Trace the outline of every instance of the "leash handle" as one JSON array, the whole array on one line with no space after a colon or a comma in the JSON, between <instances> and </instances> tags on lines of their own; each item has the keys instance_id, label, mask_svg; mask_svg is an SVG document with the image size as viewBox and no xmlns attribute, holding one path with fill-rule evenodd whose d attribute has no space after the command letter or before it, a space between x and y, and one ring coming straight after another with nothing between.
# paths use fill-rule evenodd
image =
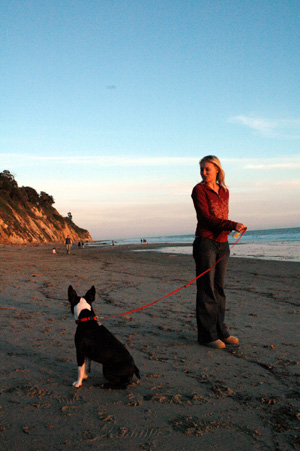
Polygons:
<instances>
[{"instance_id":1,"label":"leash handle","mask_svg":"<svg viewBox=\"0 0 300 451\"><path fill-rule=\"evenodd\" d=\"M122 316L136 312L142 310L151 306L176 293L192 284L195 281L207 273L215 267L227 254L225 254L215 262L215 264L193 279L188 283L157 300L148 304L126 312L109 316L99 316L99 318L104 319L108 319L116 317ZM230 249L231 249L237 244L244 234L246 232L247 228L246 227L243 231L238 234L239 235L240 235L236 242L232 245Z\"/></svg>"},{"instance_id":2,"label":"leash handle","mask_svg":"<svg viewBox=\"0 0 300 451\"><path fill-rule=\"evenodd\" d=\"M243 235L247 229L247 227L241 231L237 231L234 236L235 239L237 239L241 233Z\"/></svg>"}]
</instances>

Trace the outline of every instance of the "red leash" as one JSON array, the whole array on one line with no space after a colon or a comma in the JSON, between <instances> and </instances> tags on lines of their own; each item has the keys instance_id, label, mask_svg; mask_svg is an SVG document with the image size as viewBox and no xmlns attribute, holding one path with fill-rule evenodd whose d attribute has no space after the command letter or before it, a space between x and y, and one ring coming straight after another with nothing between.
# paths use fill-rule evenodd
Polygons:
<instances>
[{"instance_id":1,"label":"red leash","mask_svg":"<svg viewBox=\"0 0 300 451\"><path fill-rule=\"evenodd\" d=\"M225 254L215 262L215 264L193 279L191 281L185 285L173 291L159 299L153 302L135 309L122 313L109 316L99 316L99 318L104 319L108 319L116 317L122 316L136 312L140 310L142 310L151 306L176 293L192 284L195 281L214 268L227 254ZM246 232L247 228L242 232L241 231L240 235L237 240L231 247L231 249L237 244L244 234Z\"/></svg>"}]
</instances>

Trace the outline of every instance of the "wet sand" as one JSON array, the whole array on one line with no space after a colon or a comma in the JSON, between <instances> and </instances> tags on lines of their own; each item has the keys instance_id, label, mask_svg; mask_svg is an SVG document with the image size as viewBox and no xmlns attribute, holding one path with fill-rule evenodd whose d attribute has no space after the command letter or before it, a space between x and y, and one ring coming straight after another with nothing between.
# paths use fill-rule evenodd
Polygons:
<instances>
[{"instance_id":1,"label":"wet sand","mask_svg":"<svg viewBox=\"0 0 300 451\"><path fill-rule=\"evenodd\" d=\"M79 390L71 386L77 377L74 341L75 326L67 300L67 289L70 284L82 295L94 284L97 291L95 309L98 316L110 316L131 310L154 301L194 279L194 263L191 256L131 251L142 247L136 246L72 249L71 255L66 255L63 247L58 246L58 254L52 255L52 246L0 246L1 376L0 426L1 450L30 450L162 450L291 450L300 449L299 377L300 373L299 338L299 299L300 263L293 263L231 258L227 274L227 323L232 334L240 338L240 347L227 346L225 350L212 350L196 342L195 305L196 283L148 308L132 314L101 320L130 350L141 373L141 381L135 380L127 390L103 390L100 385L105 382L100 365L92 362L92 373ZM156 246L143 244L143 250Z\"/></svg>"}]
</instances>

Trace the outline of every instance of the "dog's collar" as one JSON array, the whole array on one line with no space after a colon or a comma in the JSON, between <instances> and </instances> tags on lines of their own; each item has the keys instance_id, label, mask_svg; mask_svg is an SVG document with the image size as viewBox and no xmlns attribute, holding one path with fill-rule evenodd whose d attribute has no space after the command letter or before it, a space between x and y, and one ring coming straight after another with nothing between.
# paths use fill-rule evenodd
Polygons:
<instances>
[{"instance_id":1,"label":"dog's collar","mask_svg":"<svg viewBox=\"0 0 300 451\"><path fill-rule=\"evenodd\" d=\"M77 325L78 324L82 322L89 321L98 320L98 317L96 316L92 316L94 317L86 317L79 319L75 321Z\"/></svg>"}]
</instances>

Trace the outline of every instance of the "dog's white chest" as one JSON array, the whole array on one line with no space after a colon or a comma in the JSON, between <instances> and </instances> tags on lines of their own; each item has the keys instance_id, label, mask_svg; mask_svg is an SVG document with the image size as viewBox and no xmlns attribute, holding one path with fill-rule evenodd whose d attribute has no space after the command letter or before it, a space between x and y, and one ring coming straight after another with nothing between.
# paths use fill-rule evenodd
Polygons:
<instances>
[{"instance_id":1,"label":"dog's white chest","mask_svg":"<svg viewBox=\"0 0 300 451\"><path fill-rule=\"evenodd\" d=\"M89 303L83 298L81 298L79 302L74 308L74 316L75 320L78 320L79 316L81 312L81 311L86 309L90 311L91 311L91 307Z\"/></svg>"}]
</instances>

